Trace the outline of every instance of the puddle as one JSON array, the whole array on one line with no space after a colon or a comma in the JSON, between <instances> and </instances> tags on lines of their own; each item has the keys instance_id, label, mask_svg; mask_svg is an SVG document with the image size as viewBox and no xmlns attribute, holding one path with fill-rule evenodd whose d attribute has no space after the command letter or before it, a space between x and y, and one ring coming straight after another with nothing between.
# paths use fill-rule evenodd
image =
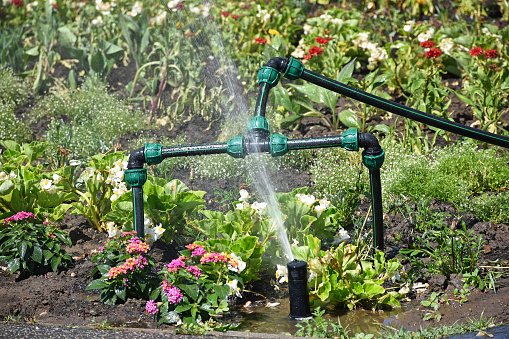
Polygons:
<instances>
[{"instance_id":1,"label":"puddle","mask_svg":"<svg viewBox=\"0 0 509 339\"><path fill-rule=\"evenodd\" d=\"M237 310L239 315L239 319L234 319L241 323L239 331L280 334L289 334L294 335L299 328L296 326L299 322L289 317L290 310L288 298L284 300L277 300L281 304L273 308L261 305L257 305L250 307L241 307ZM336 315L325 314L323 318L335 322L340 321L342 326L347 328L352 335L356 333L376 334L380 335L382 331L380 324L391 326L395 326L398 322L398 316L406 311L407 307L404 304L401 308L391 311L373 311L362 310L344 311L340 314Z\"/></svg>"}]
</instances>

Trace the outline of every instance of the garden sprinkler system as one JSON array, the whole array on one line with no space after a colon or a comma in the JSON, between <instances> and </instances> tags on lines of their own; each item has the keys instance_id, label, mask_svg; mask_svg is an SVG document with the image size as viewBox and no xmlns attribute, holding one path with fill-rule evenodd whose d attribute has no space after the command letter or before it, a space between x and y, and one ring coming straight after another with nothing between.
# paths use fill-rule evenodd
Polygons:
<instances>
[{"instance_id":1,"label":"garden sprinkler system","mask_svg":"<svg viewBox=\"0 0 509 339\"><path fill-rule=\"evenodd\" d=\"M133 215L134 227L139 237L144 238L143 184L147 181L147 170L143 164L154 165L167 158L174 157L227 153L235 158L243 158L247 155L260 152L269 153L273 156L281 156L292 150L318 148L341 147L351 151L357 151L363 147L362 162L369 170L372 200L373 220L373 246L379 250L384 251L383 209L382 208L380 170L384 160L384 152L373 134L359 132L355 129L349 129L340 136L289 140L286 136L278 134L270 134L265 112L270 89L277 85L281 74L286 78L291 80L302 79L332 91L373 106L425 124L481 141L504 147L509 149L509 138L484 131L457 123L387 100L305 69L300 61L294 58L286 59L277 57L270 60L258 71L259 90L254 115L250 121L245 135L233 137L225 143L216 143L167 147L154 143L149 143L131 154L125 176L127 182L133 189ZM292 261L288 266L290 277L294 274L297 280L291 280L292 290L300 291L301 269L306 270L305 265ZM290 316L297 318L305 317L308 313L309 299L305 307L306 302L294 301L296 310ZM296 295L304 292L295 292Z\"/></svg>"}]
</instances>

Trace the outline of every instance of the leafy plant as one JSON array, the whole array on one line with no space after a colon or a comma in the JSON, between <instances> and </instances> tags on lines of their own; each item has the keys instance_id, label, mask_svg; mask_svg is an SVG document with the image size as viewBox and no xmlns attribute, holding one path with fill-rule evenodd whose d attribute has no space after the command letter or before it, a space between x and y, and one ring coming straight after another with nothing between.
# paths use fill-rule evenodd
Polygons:
<instances>
[{"instance_id":1,"label":"leafy plant","mask_svg":"<svg viewBox=\"0 0 509 339\"><path fill-rule=\"evenodd\" d=\"M241 296L243 281L240 275L246 267L246 263L232 254L225 252L218 253L204 245L195 243L187 245L187 250L181 252L181 256L166 265L159 273L161 284L151 295L146 307L147 313L156 314L159 323L172 323L182 322L189 325L207 321L220 315L229 310L228 300Z\"/></svg>"},{"instance_id":2,"label":"leafy plant","mask_svg":"<svg viewBox=\"0 0 509 339\"><path fill-rule=\"evenodd\" d=\"M10 217L4 219L3 224L0 228L0 261L6 262L10 273L14 273L18 271L22 273L33 273L37 267L50 267L55 273L58 268L69 266L73 261L71 255L67 254L62 245L72 246L71 240L66 233L55 224L47 219L41 223L33 213L21 211Z\"/></svg>"},{"instance_id":3,"label":"leafy plant","mask_svg":"<svg viewBox=\"0 0 509 339\"><path fill-rule=\"evenodd\" d=\"M124 302L131 297L148 299L151 294L156 287L157 281L156 275L152 272L155 264L152 258L146 254L149 250L149 246L138 238L135 231L131 232L124 232L119 238L110 240L101 248L99 253L95 254L92 258L92 262L99 263L91 273L92 277L98 271L101 275L101 277L90 282L86 288L87 290L96 289L101 289L101 301L107 304L113 305L119 302Z\"/></svg>"},{"instance_id":4,"label":"leafy plant","mask_svg":"<svg viewBox=\"0 0 509 339\"><path fill-rule=\"evenodd\" d=\"M452 274L457 274L472 273L478 265L479 256L483 251L483 246L484 242L481 235L477 237L473 236L474 230L467 231L465 222L462 222L462 228L457 229L454 221L450 228L444 224L438 225L437 229L428 230L422 236L416 236L416 243L410 244L410 248L401 250L400 253L405 255L411 262L412 266L408 273L411 276L416 276L423 269L431 274L442 274L448 278ZM421 256L428 256L431 260L427 262L421 260Z\"/></svg>"},{"instance_id":5,"label":"leafy plant","mask_svg":"<svg viewBox=\"0 0 509 339\"><path fill-rule=\"evenodd\" d=\"M299 328L295 334L295 336L302 337L336 338L343 339L350 338L349 334L346 328L343 327L338 319L337 323L324 319L323 316L325 314L325 310L320 310L320 307L317 307L312 313L314 317L304 319L295 326Z\"/></svg>"},{"instance_id":6,"label":"leafy plant","mask_svg":"<svg viewBox=\"0 0 509 339\"><path fill-rule=\"evenodd\" d=\"M393 277L402 266L396 258L386 261L382 252L377 251L372 261L367 259L362 249L354 245L343 242L327 251L320 250L321 240L308 235L303 246L293 248L294 257L307 261L311 272L309 285L312 289L311 294L311 302L315 305L332 305L354 309L359 306L374 309L386 307L399 307L398 298L403 297L400 293L393 291L388 292L381 285L385 280Z\"/></svg>"}]
</instances>

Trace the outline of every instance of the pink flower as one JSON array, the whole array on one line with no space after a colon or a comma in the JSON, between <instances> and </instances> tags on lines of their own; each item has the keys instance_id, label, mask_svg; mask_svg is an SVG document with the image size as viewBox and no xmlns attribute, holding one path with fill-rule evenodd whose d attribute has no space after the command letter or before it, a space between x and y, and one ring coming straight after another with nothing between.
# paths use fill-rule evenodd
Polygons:
<instances>
[{"instance_id":1,"label":"pink flower","mask_svg":"<svg viewBox=\"0 0 509 339\"><path fill-rule=\"evenodd\" d=\"M222 15L220 16L227 17L230 15L230 12L226 11L224 11L220 13Z\"/></svg>"},{"instance_id":2,"label":"pink flower","mask_svg":"<svg viewBox=\"0 0 509 339\"><path fill-rule=\"evenodd\" d=\"M191 273L198 279L201 275L201 269L196 266L189 266L188 268L187 266L187 271Z\"/></svg>"},{"instance_id":3,"label":"pink flower","mask_svg":"<svg viewBox=\"0 0 509 339\"><path fill-rule=\"evenodd\" d=\"M185 262L180 258L179 258L171 261L170 263L165 265L169 272L175 272L179 270L181 268L185 268Z\"/></svg>"},{"instance_id":4,"label":"pink flower","mask_svg":"<svg viewBox=\"0 0 509 339\"><path fill-rule=\"evenodd\" d=\"M183 293L182 295L181 290L174 286L171 286L168 291L167 293L168 301L173 304L178 304L183 297Z\"/></svg>"},{"instance_id":5,"label":"pink flower","mask_svg":"<svg viewBox=\"0 0 509 339\"><path fill-rule=\"evenodd\" d=\"M148 300L146 304L146 309L147 313L152 314L158 313L157 304L154 300Z\"/></svg>"},{"instance_id":6,"label":"pink flower","mask_svg":"<svg viewBox=\"0 0 509 339\"><path fill-rule=\"evenodd\" d=\"M19 221L25 219L37 219L37 218L33 213L29 212L21 211L10 217L4 219L3 224L4 226L8 225L11 221Z\"/></svg>"}]
</instances>

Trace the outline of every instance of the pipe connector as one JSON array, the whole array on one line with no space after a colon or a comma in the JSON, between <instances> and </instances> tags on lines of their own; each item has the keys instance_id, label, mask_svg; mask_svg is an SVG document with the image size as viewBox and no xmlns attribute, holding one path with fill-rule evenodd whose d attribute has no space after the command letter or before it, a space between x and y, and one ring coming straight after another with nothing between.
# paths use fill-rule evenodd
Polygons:
<instances>
[{"instance_id":1,"label":"pipe connector","mask_svg":"<svg viewBox=\"0 0 509 339\"><path fill-rule=\"evenodd\" d=\"M243 141L244 137L242 136L237 136L232 138L227 141L227 154L228 154L234 158L244 158L243 145Z\"/></svg>"},{"instance_id":2,"label":"pipe connector","mask_svg":"<svg viewBox=\"0 0 509 339\"><path fill-rule=\"evenodd\" d=\"M291 57L288 62L286 69L284 72L283 76L288 79L291 80L299 79L304 71L304 67L302 63L298 60L292 57Z\"/></svg>"},{"instance_id":3,"label":"pipe connector","mask_svg":"<svg viewBox=\"0 0 509 339\"><path fill-rule=\"evenodd\" d=\"M381 153L377 155L368 154L368 150L364 150L362 153L362 161L363 163L368 169L373 170L380 169L382 166L384 161L385 155L384 149L380 149Z\"/></svg>"},{"instance_id":4,"label":"pipe connector","mask_svg":"<svg viewBox=\"0 0 509 339\"><path fill-rule=\"evenodd\" d=\"M144 156L145 154L145 160L148 165L153 165L161 163L163 159L162 154L162 145L155 143L147 143L145 146Z\"/></svg>"},{"instance_id":5,"label":"pipe connector","mask_svg":"<svg viewBox=\"0 0 509 339\"><path fill-rule=\"evenodd\" d=\"M132 152L129 158L128 165L128 169L138 169L143 168L146 161L145 158L144 152L145 148L143 147Z\"/></svg>"},{"instance_id":6,"label":"pipe connector","mask_svg":"<svg viewBox=\"0 0 509 339\"><path fill-rule=\"evenodd\" d=\"M342 139L342 147L350 151L358 151L359 149L358 136L358 130L356 129L348 129L343 133L341 137Z\"/></svg>"},{"instance_id":7,"label":"pipe connector","mask_svg":"<svg viewBox=\"0 0 509 339\"><path fill-rule=\"evenodd\" d=\"M267 83L271 88L277 85L279 78L280 74L277 69L267 66L262 66L258 72L258 83Z\"/></svg>"},{"instance_id":8,"label":"pipe connector","mask_svg":"<svg viewBox=\"0 0 509 339\"><path fill-rule=\"evenodd\" d=\"M252 130L262 130L266 133L269 134L269 124L266 118L262 116L255 116L249 121L248 126L247 128L248 132Z\"/></svg>"},{"instance_id":9,"label":"pipe connector","mask_svg":"<svg viewBox=\"0 0 509 339\"><path fill-rule=\"evenodd\" d=\"M146 168L142 168L140 169L129 169L125 170L125 179L128 184L132 187L142 187L146 181L147 179L147 170Z\"/></svg>"},{"instance_id":10,"label":"pipe connector","mask_svg":"<svg viewBox=\"0 0 509 339\"><path fill-rule=\"evenodd\" d=\"M281 156L287 153L288 151L287 140L289 139L285 136L280 134L272 134L270 137L270 152L273 157Z\"/></svg>"}]
</instances>

